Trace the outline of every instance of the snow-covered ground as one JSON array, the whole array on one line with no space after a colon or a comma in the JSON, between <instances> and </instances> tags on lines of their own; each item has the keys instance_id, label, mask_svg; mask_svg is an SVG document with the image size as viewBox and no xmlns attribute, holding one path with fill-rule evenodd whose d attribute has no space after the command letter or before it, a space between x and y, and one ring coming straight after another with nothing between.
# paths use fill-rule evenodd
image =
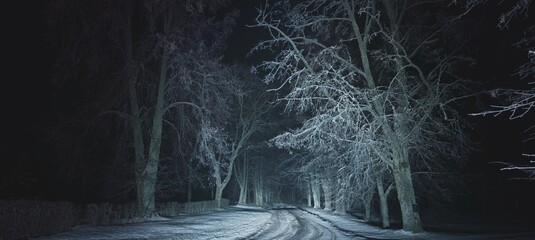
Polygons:
<instances>
[{"instance_id":1,"label":"snow-covered ground","mask_svg":"<svg viewBox=\"0 0 535 240\"><path fill-rule=\"evenodd\" d=\"M36 239L47 239L51 240L62 239L122 239L146 239L144 240L156 239L246 239L260 231L270 219L272 214L259 208L249 207L238 207L204 214L186 215L163 220L153 221L142 223L113 226L86 226L78 227L69 232L61 233L50 236L41 237Z\"/></svg>"},{"instance_id":2,"label":"snow-covered ground","mask_svg":"<svg viewBox=\"0 0 535 240\"><path fill-rule=\"evenodd\" d=\"M360 220L350 215L337 215L330 211L309 208L299 209L286 205L281 209L272 209L268 210L252 206L239 205L227 209L209 213L193 215L186 215L173 218L162 218L147 222L114 226L85 226L77 227L73 231L37 238L38 239L183 239L409 239L494 239L535 239L535 229L522 233L483 234L456 234L434 233L429 232L416 234L399 230L384 229L366 224Z\"/></svg>"},{"instance_id":3,"label":"snow-covered ground","mask_svg":"<svg viewBox=\"0 0 535 240\"><path fill-rule=\"evenodd\" d=\"M417 233L413 233L400 230L384 229L379 227L367 225L361 220L349 215L339 215L332 212L319 209L307 208L303 208L303 210L315 215L325 221L330 223L334 227L348 234L362 237L370 239L405 239L409 240L416 239L424 239L443 240L450 239L462 240L505 239L517 239L515 240L528 239L535 240L535 229L528 231L505 233L493 233L489 234L482 231L478 234L446 233L435 233L431 232ZM474 230L475 233L478 230Z\"/></svg>"}]
</instances>

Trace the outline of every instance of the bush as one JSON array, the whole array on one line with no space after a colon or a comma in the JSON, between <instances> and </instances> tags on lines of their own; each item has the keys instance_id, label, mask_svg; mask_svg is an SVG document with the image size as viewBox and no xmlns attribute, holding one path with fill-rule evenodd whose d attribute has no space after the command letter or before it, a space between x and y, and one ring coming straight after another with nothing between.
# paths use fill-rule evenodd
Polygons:
<instances>
[{"instance_id":1,"label":"bush","mask_svg":"<svg viewBox=\"0 0 535 240\"><path fill-rule=\"evenodd\" d=\"M158 214L162 216L166 216L171 217L181 215L179 214L184 213L184 205L183 203L175 202L166 202L164 203L159 203L158 206Z\"/></svg>"},{"instance_id":2,"label":"bush","mask_svg":"<svg viewBox=\"0 0 535 240\"><path fill-rule=\"evenodd\" d=\"M61 201L61 202L32 201L26 200L15 200L13 201L0 201L0 239L20 239L52 234L70 230L74 226L78 224L104 225L126 223L135 221L138 216L139 211L135 203L119 204L104 203L94 204L89 204L82 208L77 207L74 203ZM163 216L176 216L180 214L193 214L217 210L217 202L214 200L207 201L184 203L173 202L161 203L158 207L158 213ZM222 207L228 207L229 199L222 199Z\"/></svg>"},{"instance_id":3,"label":"bush","mask_svg":"<svg viewBox=\"0 0 535 240\"><path fill-rule=\"evenodd\" d=\"M93 203L94 204L89 204L84 207L80 216L79 224L104 225L126 223L140 215L136 204L135 203L119 204L105 203L101 203L97 204Z\"/></svg>"},{"instance_id":4,"label":"bush","mask_svg":"<svg viewBox=\"0 0 535 240\"><path fill-rule=\"evenodd\" d=\"M69 230L73 227L78 216L79 210L73 203L67 202L51 202L39 201L15 200L13 201L0 201L0 239L14 239L27 238L35 236L52 234Z\"/></svg>"}]
</instances>

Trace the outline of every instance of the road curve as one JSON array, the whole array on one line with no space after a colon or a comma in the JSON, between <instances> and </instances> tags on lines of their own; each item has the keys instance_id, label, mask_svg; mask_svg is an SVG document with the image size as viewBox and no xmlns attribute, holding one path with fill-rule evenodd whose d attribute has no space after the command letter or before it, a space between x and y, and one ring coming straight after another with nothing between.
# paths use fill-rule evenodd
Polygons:
<instances>
[{"instance_id":1,"label":"road curve","mask_svg":"<svg viewBox=\"0 0 535 240\"><path fill-rule=\"evenodd\" d=\"M248 239L287 239L287 237L292 236L297 232L299 227L299 223L295 216L286 210L271 210L271 218L263 227L258 233Z\"/></svg>"},{"instance_id":2,"label":"road curve","mask_svg":"<svg viewBox=\"0 0 535 240\"><path fill-rule=\"evenodd\" d=\"M261 230L261 231L247 239L313 239L332 240L355 239L364 239L353 236L347 236L329 223L324 221L316 216L298 209L282 209L280 210L271 210L272 216L270 220Z\"/></svg>"}]
</instances>

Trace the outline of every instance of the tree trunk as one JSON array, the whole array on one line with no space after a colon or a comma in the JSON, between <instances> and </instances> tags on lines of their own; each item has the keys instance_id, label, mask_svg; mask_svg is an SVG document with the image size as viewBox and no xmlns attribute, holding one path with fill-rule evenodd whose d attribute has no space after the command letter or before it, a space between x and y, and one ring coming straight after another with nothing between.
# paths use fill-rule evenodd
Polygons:
<instances>
[{"instance_id":1,"label":"tree trunk","mask_svg":"<svg viewBox=\"0 0 535 240\"><path fill-rule=\"evenodd\" d=\"M255 204L258 206L262 206L263 204L263 185L261 177L257 175L255 181L254 187L255 195Z\"/></svg>"},{"instance_id":2,"label":"tree trunk","mask_svg":"<svg viewBox=\"0 0 535 240\"><path fill-rule=\"evenodd\" d=\"M398 136L406 136L410 133L410 129L415 126L409 126L405 118L400 117L394 119L395 123L395 132L390 133L391 144L399 144L394 151L394 159L393 173L398 195L398 199L400 204L403 224L403 229L407 231L416 232L422 232L423 230L416 201L414 188L412 180L409 158L409 148L404 140L398 139ZM392 38L397 40L400 36L398 33L400 17L407 8L399 8L393 1L382 1L386 9L386 15L390 21L390 30L393 35ZM402 65L403 61L398 54L396 64L397 77L405 86L408 81L406 70ZM399 109L406 109L409 105L408 95L403 95L399 102Z\"/></svg>"},{"instance_id":3,"label":"tree trunk","mask_svg":"<svg viewBox=\"0 0 535 240\"><path fill-rule=\"evenodd\" d=\"M235 169L236 173L235 174L240 190L240 192L238 204L246 204L247 202L248 188L248 163L246 155L244 154L243 158L242 165L240 168L238 164L236 168Z\"/></svg>"},{"instance_id":4,"label":"tree trunk","mask_svg":"<svg viewBox=\"0 0 535 240\"><path fill-rule=\"evenodd\" d=\"M281 194L283 189L282 186L278 187L277 192L277 193L272 195L272 201L270 202L275 202L279 203L282 202Z\"/></svg>"},{"instance_id":5,"label":"tree trunk","mask_svg":"<svg viewBox=\"0 0 535 240\"><path fill-rule=\"evenodd\" d=\"M263 192L263 197L264 195L263 202L266 204L268 204L272 202L272 191L271 191L268 189L264 189Z\"/></svg>"},{"instance_id":6,"label":"tree trunk","mask_svg":"<svg viewBox=\"0 0 535 240\"><path fill-rule=\"evenodd\" d=\"M340 214L346 214L346 208L345 197L345 193L346 192L342 191L341 192L337 194L335 210L335 213Z\"/></svg>"},{"instance_id":7,"label":"tree trunk","mask_svg":"<svg viewBox=\"0 0 535 240\"><path fill-rule=\"evenodd\" d=\"M337 180L337 186L335 206L335 213L340 214L345 214L346 212L346 191L344 187L343 188L342 180L343 179L339 178Z\"/></svg>"},{"instance_id":8,"label":"tree trunk","mask_svg":"<svg viewBox=\"0 0 535 240\"><path fill-rule=\"evenodd\" d=\"M216 184L215 197L216 202L217 204L217 208L221 208L222 195L223 191L223 186L222 188L221 184Z\"/></svg>"},{"instance_id":9,"label":"tree trunk","mask_svg":"<svg viewBox=\"0 0 535 240\"><path fill-rule=\"evenodd\" d=\"M189 203L191 202L192 194L192 185L191 180L188 180L187 193L187 202Z\"/></svg>"},{"instance_id":10,"label":"tree trunk","mask_svg":"<svg viewBox=\"0 0 535 240\"><path fill-rule=\"evenodd\" d=\"M327 210L331 211L332 209L332 185L330 179L329 179L324 176L321 180L322 185L324 194L324 209Z\"/></svg>"},{"instance_id":11,"label":"tree trunk","mask_svg":"<svg viewBox=\"0 0 535 240\"><path fill-rule=\"evenodd\" d=\"M314 175L313 174L312 181L312 191L314 206L314 208L321 208L321 203L320 182L318 178Z\"/></svg>"},{"instance_id":12,"label":"tree trunk","mask_svg":"<svg viewBox=\"0 0 535 240\"><path fill-rule=\"evenodd\" d=\"M187 202L189 203L191 202L192 194L193 183L192 185L193 178L192 174L193 176L192 170L190 165L187 166L188 170L187 187Z\"/></svg>"},{"instance_id":13,"label":"tree trunk","mask_svg":"<svg viewBox=\"0 0 535 240\"><path fill-rule=\"evenodd\" d=\"M157 101L155 107L155 111L152 123L151 135L151 139L149 147L149 154L145 168L142 174L143 196L143 200L142 205L145 210L145 215L151 216L156 215L155 202L155 191L160 155L162 130L163 126L163 118L165 107L165 92L167 81L168 59L168 55L163 55L161 62Z\"/></svg>"},{"instance_id":14,"label":"tree trunk","mask_svg":"<svg viewBox=\"0 0 535 240\"><path fill-rule=\"evenodd\" d=\"M373 196L374 193L373 188L366 193L363 199L363 204L365 212L364 219L365 222L370 222L371 220L371 212Z\"/></svg>"},{"instance_id":15,"label":"tree trunk","mask_svg":"<svg viewBox=\"0 0 535 240\"><path fill-rule=\"evenodd\" d=\"M212 165L214 173L215 179L215 185L214 200L216 201L217 207L217 208L221 208L221 203L223 188L223 183L221 177L219 162L218 160L212 160L214 161Z\"/></svg>"},{"instance_id":16,"label":"tree trunk","mask_svg":"<svg viewBox=\"0 0 535 240\"><path fill-rule=\"evenodd\" d=\"M397 190L398 198L400 204L403 224L403 229L406 231L417 232L421 232L423 231L416 201L414 189L411 174L410 166L407 158L405 158L400 160L398 165L394 167L393 173Z\"/></svg>"},{"instance_id":17,"label":"tree trunk","mask_svg":"<svg viewBox=\"0 0 535 240\"><path fill-rule=\"evenodd\" d=\"M132 123L135 163L135 171L136 189L137 201L139 212L142 217L148 216L152 214L154 208L151 202L152 197L150 191L151 187L147 178L145 171L147 164L145 157L145 147L143 139L142 123L139 105L137 97L136 80L134 72L134 65L132 27L132 8L131 4L127 4L126 8L127 22L125 30L125 43L127 63L127 72L129 80L129 99L132 117Z\"/></svg>"},{"instance_id":18,"label":"tree trunk","mask_svg":"<svg viewBox=\"0 0 535 240\"><path fill-rule=\"evenodd\" d=\"M247 186L243 186L245 187L240 188L240 194L238 203L241 204L247 204L247 194L248 190Z\"/></svg>"},{"instance_id":19,"label":"tree trunk","mask_svg":"<svg viewBox=\"0 0 535 240\"><path fill-rule=\"evenodd\" d=\"M226 187L231 178L233 171L234 163L237 156L237 152L236 152L230 156L229 164L228 168L227 173L224 179L221 179L221 169L219 163L215 164L213 164L213 167L218 169L214 169L214 171L216 175L216 187L215 200L218 202L217 207L220 208L221 206L221 200L223 191ZM217 161L221 163L222 160Z\"/></svg>"},{"instance_id":20,"label":"tree trunk","mask_svg":"<svg viewBox=\"0 0 535 240\"><path fill-rule=\"evenodd\" d=\"M307 185L307 205L308 207L312 207L312 198L311 189L311 185L309 182Z\"/></svg>"},{"instance_id":21,"label":"tree trunk","mask_svg":"<svg viewBox=\"0 0 535 240\"><path fill-rule=\"evenodd\" d=\"M383 182L381 178L377 181L377 186L380 202L380 208L381 212L382 222L384 228L388 228L390 227L389 216L389 211L387 201L388 193L384 192Z\"/></svg>"}]
</instances>

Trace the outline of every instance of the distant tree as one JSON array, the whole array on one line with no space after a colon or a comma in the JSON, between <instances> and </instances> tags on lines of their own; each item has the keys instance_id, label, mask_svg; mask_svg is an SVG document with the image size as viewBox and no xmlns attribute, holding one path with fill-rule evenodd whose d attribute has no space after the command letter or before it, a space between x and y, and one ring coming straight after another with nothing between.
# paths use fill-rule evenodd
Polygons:
<instances>
[{"instance_id":1,"label":"distant tree","mask_svg":"<svg viewBox=\"0 0 535 240\"><path fill-rule=\"evenodd\" d=\"M258 156L253 158L251 171L252 179L252 183L254 200L254 204L258 206L263 206L267 201L267 196L269 191L267 182L268 182L267 176L269 176L269 169L265 164L270 160L265 156Z\"/></svg>"},{"instance_id":2,"label":"distant tree","mask_svg":"<svg viewBox=\"0 0 535 240\"><path fill-rule=\"evenodd\" d=\"M369 163L375 168L391 171L394 180L402 215L404 230L422 232L411 168L440 165L438 155L459 159L456 152L451 150L466 143L457 112L447 104L453 102L455 90L462 86L455 75L454 63L460 61L455 50L441 48L439 44L447 38L446 22L431 15L418 15L417 9L430 2L406 1L363 1L351 0L329 1L309 0L292 6L288 1L273 5L266 5L260 9L254 27L266 28L272 38L259 43L253 51L269 50L274 51L279 55L259 65L259 69L266 72L264 82L271 83L279 80L283 82L276 90L290 92L279 99L286 102L286 110L312 116L299 128L279 136L274 139L281 146L315 149L321 148L323 152L333 152L336 148L356 150L349 157L353 167L350 171L361 192L368 193L376 186L376 177L387 171L379 171L376 176L363 170ZM423 25L424 19L431 20L435 25ZM441 7L440 3L433 2L430 6Z\"/></svg>"},{"instance_id":3,"label":"distant tree","mask_svg":"<svg viewBox=\"0 0 535 240\"><path fill-rule=\"evenodd\" d=\"M248 199L249 187L250 183L249 182L250 173L249 175L250 167L250 160L248 156L247 155L247 151L243 151L245 152L241 155L241 162L237 163L235 169L235 177L240 189L240 191L238 199L238 204L247 204Z\"/></svg>"},{"instance_id":4,"label":"distant tree","mask_svg":"<svg viewBox=\"0 0 535 240\"><path fill-rule=\"evenodd\" d=\"M250 142L251 137L262 129L264 125L263 117L269 109L267 98L263 97L265 94L260 93L251 88L247 89L242 86L250 85L246 83L253 80L251 74L246 74L242 68L229 68L225 73L223 68L219 66L212 71L206 71L205 78L216 78L218 82L225 82L225 88L214 91L206 91L201 95L205 99L219 99L213 102L207 102L203 101L200 105L202 109L207 109L210 114L204 114L201 117L203 123L199 138L200 143L198 147L199 154L198 158L204 163L210 166L215 182L215 200L220 204L223 192L232 177L235 162L245 149ZM220 69L220 74L212 74L218 68ZM205 117L211 114L211 117Z\"/></svg>"},{"instance_id":5,"label":"distant tree","mask_svg":"<svg viewBox=\"0 0 535 240\"><path fill-rule=\"evenodd\" d=\"M235 138L243 138L242 146L238 153L242 160L235 168L236 178L240 189L239 204L246 204L247 200L249 181L250 175L250 158L255 155L255 151L262 147L263 138L254 135L259 135L268 130L267 127L269 124L266 120L268 112L272 110L268 94L262 86L257 85L259 79L242 69L247 82L244 84L245 90L243 94L239 95L237 99L238 103L238 107L232 124Z\"/></svg>"},{"instance_id":6,"label":"distant tree","mask_svg":"<svg viewBox=\"0 0 535 240\"><path fill-rule=\"evenodd\" d=\"M283 196L281 192L283 189L290 190L287 185L293 185L293 182L286 181L290 179L284 170L288 169L281 165L285 159L289 158L288 154L269 147L265 142L261 141L256 143L252 150L248 154L250 163L249 176L249 180L251 187L252 197L251 202L256 205L261 206L275 202L281 201ZM285 197L292 194L284 194Z\"/></svg>"}]
</instances>

